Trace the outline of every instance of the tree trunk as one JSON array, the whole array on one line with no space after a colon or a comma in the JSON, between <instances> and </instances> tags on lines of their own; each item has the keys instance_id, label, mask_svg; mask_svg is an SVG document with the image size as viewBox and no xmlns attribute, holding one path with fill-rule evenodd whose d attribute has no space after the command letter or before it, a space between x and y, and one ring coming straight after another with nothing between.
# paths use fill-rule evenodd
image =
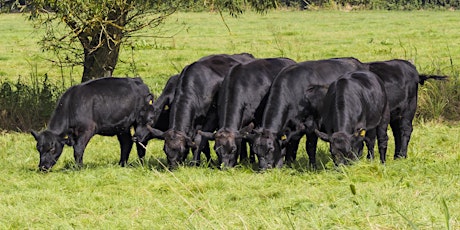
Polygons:
<instances>
[{"instance_id":1,"label":"tree trunk","mask_svg":"<svg viewBox=\"0 0 460 230\"><path fill-rule=\"evenodd\" d=\"M107 43L105 43L95 50L90 52L85 49L84 58L84 68L83 72L82 81L83 82L93 79L104 77L111 77L118 60L120 45L110 44L113 46L109 47Z\"/></svg>"},{"instance_id":2,"label":"tree trunk","mask_svg":"<svg viewBox=\"0 0 460 230\"><path fill-rule=\"evenodd\" d=\"M126 24L127 12L124 12L121 8L114 7L107 16L107 21L110 22L83 32L79 34L79 39L84 49L84 67L82 79L82 82L103 77L111 77L117 63L119 55L120 47L123 37L123 29Z\"/></svg>"}]
</instances>

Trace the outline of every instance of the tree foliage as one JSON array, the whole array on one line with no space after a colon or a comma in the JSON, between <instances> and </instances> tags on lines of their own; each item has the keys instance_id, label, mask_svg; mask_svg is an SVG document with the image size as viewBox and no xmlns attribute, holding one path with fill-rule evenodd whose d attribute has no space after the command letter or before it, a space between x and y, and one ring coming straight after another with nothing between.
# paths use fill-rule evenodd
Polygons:
<instances>
[{"instance_id":1,"label":"tree foliage","mask_svg":"<svg viewBox=\"0 0 460 230\"><path fill-rule=\"evenodd\" d=\"M72 0L31 0L30 4L32 8L30 17L37 25L46 27L46 33L41 42L43 49L52 51L56 54L57 62L62 65L84 65L82 81L84 81L105 76L111 76L117 64L120 47L126 41L135 33L147 27L159 27L166 18L181 8L185 8L200 4L207 8L219 10L219 12L226 11L235 16L242 13L248 6L260 12L276 7L276 0L215 0L202 2L193 0Z\"/></svg>"}]
</instances>

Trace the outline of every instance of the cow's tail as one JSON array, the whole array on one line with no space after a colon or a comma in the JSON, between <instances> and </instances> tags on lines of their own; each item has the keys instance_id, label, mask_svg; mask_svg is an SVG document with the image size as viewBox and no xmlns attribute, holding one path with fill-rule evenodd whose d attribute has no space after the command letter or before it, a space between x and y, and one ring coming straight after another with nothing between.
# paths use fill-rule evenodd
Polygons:
<instances>
[{"instance_id":1,"label":"cow's tail","mask_svg":"<svg viewBox=\"0 0 460 230\"><path fill-rule=\"evenodd\" d=\"M419 75L419 84L422 85L423 85L425 81L430 79L439 80L448 80L448 76L436 75L428 75L423 74Z\"/></svg>"}]
</instances>

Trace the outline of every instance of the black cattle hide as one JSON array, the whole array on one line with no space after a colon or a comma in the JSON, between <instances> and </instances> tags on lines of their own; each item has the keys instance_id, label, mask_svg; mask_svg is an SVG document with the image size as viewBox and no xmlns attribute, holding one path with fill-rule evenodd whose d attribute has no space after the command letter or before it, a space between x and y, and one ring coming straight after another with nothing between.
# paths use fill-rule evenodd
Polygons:
<instances>
[{"instance_id":1,"label":"black cattle hide","mask_svg":"<svg viewBox=\"0 0 460 230\"><path fill-rule=\"evenodd\" d=\"M107 136L117 136L120 143L121 153L119 164L124 166L128 159L133 143L130 131L131 127L136 127L140 117L150 109L153 98L148 88L140 78L113 78L102 78L90 81L77 85L71 87L61 96L45 131L38 133L32 130L31 133L37 141L37 149L40 154L40 160L39 167L42 171L51 169L59 158L62 152L64 144L73 146L74 150L74 157L77 165L83 165L83 153L90 139L96 134ZM143 159L146 150L137 144L139 159Z\"/></svg>"}]
</instances>

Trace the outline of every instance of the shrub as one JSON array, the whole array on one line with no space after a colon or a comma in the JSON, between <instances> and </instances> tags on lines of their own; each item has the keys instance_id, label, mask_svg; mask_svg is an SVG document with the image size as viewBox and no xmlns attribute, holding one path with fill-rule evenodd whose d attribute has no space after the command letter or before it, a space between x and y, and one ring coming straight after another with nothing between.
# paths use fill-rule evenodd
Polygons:
<instances>
[{"instance_id":1,"label":"shrub","mask_svg":"<svg viewBox=\"0 0 460 230\"><path fill-rule=\"evenodd\" d=\"M46 74L44 77L40 78L36 76L31 76L31 83L26 83L20 76L16 82L6 81L0 82L0 130L21 131L28 131L31 129L40 129L45 126L53 111L57 100L64 90L63 88L49 82Z\"/></svg>"},{"instance_id":2,"label":"shrub","mask_svg":"<svg viewBox=\"0 0 460 230\"><path fill-rule=\"evenodd\" d=\"M452 75L454 76L449 76L449 80L441 82L437 81L432 81L430 80L425 82L424 86L421 86L419 90L419 97L417 115L418 118L424 120L437 120L460 121L460 115L458 112L460 108L460 84L459 80L458 75Z\"/></svg>"}]
</instances>

